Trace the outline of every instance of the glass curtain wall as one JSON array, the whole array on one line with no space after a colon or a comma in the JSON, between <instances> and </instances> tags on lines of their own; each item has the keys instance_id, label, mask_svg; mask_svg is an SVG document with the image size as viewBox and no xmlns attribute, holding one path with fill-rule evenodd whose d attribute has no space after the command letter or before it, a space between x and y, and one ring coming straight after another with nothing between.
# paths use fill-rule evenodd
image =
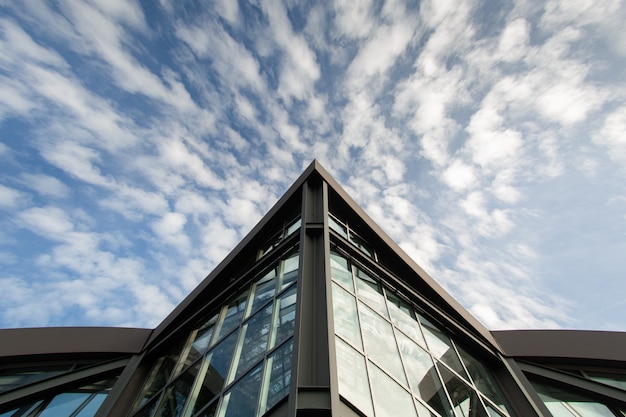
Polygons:
<instances>
[{"instance_id":1,"label":"glass curtain wall","mask_svg":"<svg viewBox=\"0 0 626 417\"><path fill-rule=\"evenodd\" d=\"M490 374L481 362L464 350L436 325L429 321L408 303L396 296L384 286L382 280L337 252L331 251L332 292L339 387L340 396L353 407L368 416L384 417L389 416L438 416L442 417L509 416L502 396Z\"/></svg>"},{"instance_id":2,"label":"glass curtain wall","mask_svg":"<svg viewBox=\"0 0 626 417\"><path fill-rule=\"evenodd\" d=\"M196 326L187 339L157 360L135 405L134 417L252 417L261 416L287 396L290 388L297 284L299 253L293 252L284 257L268 272L256 277L252 283Z\"/></svg>"}]
</instances>

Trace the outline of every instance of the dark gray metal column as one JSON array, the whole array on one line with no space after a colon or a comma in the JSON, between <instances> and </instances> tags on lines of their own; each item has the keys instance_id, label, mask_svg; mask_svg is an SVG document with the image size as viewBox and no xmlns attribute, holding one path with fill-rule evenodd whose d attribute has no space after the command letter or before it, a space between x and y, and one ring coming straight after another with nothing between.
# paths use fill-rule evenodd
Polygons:
<instances>
[{"instance_id":1,"label":"dark gray metal column","mask_svg":"<svg viewBox=\"0 0 626 417\"><path fill-rule=\"evenodd\" d=\"M331 383L331 367L335 364L329 348L329 326L330 292L328 224L328 185L319 177L311 176L303 186L302 193L302 225L300 247L300 281L299 285L295 337L295 358L293 372L295 379L290 395L289 404L290 414L298 417L315 416L331 416L333 398L339 398L336 394L336 384Z\"/></svg>"},{"instance_id":2,"label":"dark gray metal column","mask_svg":"<svg viewBox=\"0 0 626 417\"><path fill-rule=\"evenodd\" d=\"M503 371L505 370L496 371L495 375L502 388L507 394L508 399L517 414L525 417L527 416L550 417L551 414L530 383L516 362L513 359L500 356L508 372Z\"/></svg>"}]
</instances>

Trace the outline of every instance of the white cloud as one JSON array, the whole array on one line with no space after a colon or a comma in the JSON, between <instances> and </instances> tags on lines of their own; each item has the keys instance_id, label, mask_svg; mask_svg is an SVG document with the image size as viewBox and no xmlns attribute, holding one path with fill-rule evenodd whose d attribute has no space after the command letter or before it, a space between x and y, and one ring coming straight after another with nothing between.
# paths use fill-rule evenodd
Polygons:
<instances>
[{"instance_id":1,"label":"white cloud","mask_svg":"<svg viewBox=\"0 0 626 417\"><path fill-rule=\"evenodd\" d=\"M66 197L69 195L70 191L69 187L55 177L43 174L24 174L21 178L24 185L32 189L41 195L60 198Z\"/></svg>"},{"instance_id":2,"label":"white cloud","mask_svg":"<svg viewBox=\"0 0 626 417\"><path fill-rule=\"evenodd\" d=\"M453 161L451 165L448 166L442 174L442 179L448 186L457 191L461 191L471 187L476 184L476 177L474 168L471 166L458 159Z\"/></svg>"},{"instance_id":3,"label":"white cloud","mask_svg":"<svg viewBox=\"0 0 626 417\"><path fill-rule=\"evenodd\" d=\"M622 163L626 162L626 106L623 106L616 109L607 116L602 127L599 132L594 135L593 140L594 142L607 148L608 153L610 158Z\"/></svg>"},{"instance_id":4,"label":"white cloud","mask_svg":"<svg viewBox=\"0 0 626 417\"><path fill-rule=\"evenodd\" d=\"M13 188L7 187L1 184L0 185L0 208L8 209L9 208L15 208L21 205L25 202L27 198L26 194L17 190Z\"/></svg>"}]
</instances>

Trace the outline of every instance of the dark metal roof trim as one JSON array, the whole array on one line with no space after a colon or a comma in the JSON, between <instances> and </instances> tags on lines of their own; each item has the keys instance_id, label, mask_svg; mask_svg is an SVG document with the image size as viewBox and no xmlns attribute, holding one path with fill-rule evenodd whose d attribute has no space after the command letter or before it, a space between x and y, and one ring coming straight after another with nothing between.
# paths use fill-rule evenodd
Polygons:
<instances>
[{"instance_id":1,"label":"dark metal roof trim","mask_svg":"<svg viewBox=\"0 0 626 417\"><path fill-rule=\"evenodd\" d=\"M510 357L544 359L577 360L575 359L606 361L617 361L626 362L626 332L571 330L510 330L506 331L493 331L492 334L499 344L504 354Z\"/></svg>"},{"instance_id":2,"label":"dark metal roof trim","mask_svg":"<svg viewBox=\"0 0 626 417\"><path fill-rule=\"evenodd\" d=\"M137 353L142 350L152 331L151 329L103 327L53 327L45 328L0 329L0 360L3 358L36 355L72 354L128 354Z\"/></svg>"}]
</instances>

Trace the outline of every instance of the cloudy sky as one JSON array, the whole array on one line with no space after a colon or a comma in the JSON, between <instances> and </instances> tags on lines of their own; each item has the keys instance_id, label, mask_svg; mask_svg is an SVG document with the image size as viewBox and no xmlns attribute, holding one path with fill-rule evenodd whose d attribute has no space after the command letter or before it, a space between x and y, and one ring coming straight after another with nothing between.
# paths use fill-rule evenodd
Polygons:
<instances>
[{"instance_id":1,"label":"cloudy sky","mask_svg":"<svg viewBox=\"0 0 626 417\"><path fill-rule=\"evenodd\" d=\"M479 0L369 1L150 1L102 0L0 1L0 327L80 325L155 326L237 244L315 157L396 242L489 328L588 328L626 331L626 3L616 0L483 1Z\"/></svg>"}]
</instances>

